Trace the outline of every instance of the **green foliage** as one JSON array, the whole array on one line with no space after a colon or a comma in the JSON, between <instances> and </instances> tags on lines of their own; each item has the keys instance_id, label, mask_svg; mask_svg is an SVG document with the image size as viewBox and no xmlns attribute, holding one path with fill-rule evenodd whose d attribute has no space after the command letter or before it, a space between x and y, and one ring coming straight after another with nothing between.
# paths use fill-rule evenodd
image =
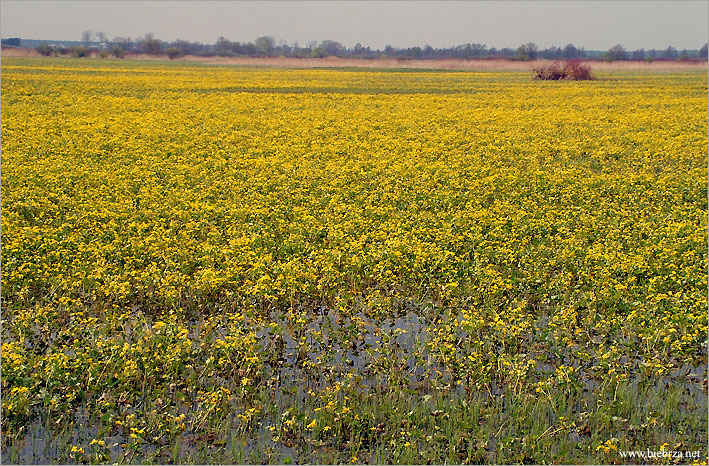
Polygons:
<instances>
[{"instance_id":1,"label":"green foliage","mask_svg":"<svg viewBox=\"0 0 709 466\"><path fill-rule=\"evenodd\" d=\"M72 57L79 58L88 56L89 52L87 48L83 46L74 46L69 49L69 53L70 53Z\"/></svg>"},{"instance_id":2,"label":"green foliage","mask_svg":"<svg viewBox=\"0 0 709 466\"><path fill-rule=\"evenodd\" d=\"M184 56L184 52L180 49L175 47L171 47L167 49L166 48L165 52L167 56L171 59L174 59L179 58Z\"/></svg>"},{"instance_id":3,"label":"green foliage","mask_svg":"<svg viewBox=\"0 0 709 466\"><path fill-rule=\"evenodd\" d=\"M314 49L313 50L311 56L314 58L324 58L328 56L328 55L325 49L319 46Z\"/></svg>"},{"instance_id":4,"label":"green foliage","mask_svg":"<svg viewBox=\"0 0 709 466\"><path fill-rule=\"evenodd\" d=\"M42 43L35 49L43 56L56 56L56 48L46 43Z\"/></svg>"},{"instance_id":5,"label":"green foliage","mask_svg":"<svg viewBox=\"0 0 709 466\"><path fill-rule=\"evenodd\" d=\"M115 57L121 59L125 57L125 53L123 48L118 45L116 45L112 47L111 52Z\"/></svg>"}]
</instances>

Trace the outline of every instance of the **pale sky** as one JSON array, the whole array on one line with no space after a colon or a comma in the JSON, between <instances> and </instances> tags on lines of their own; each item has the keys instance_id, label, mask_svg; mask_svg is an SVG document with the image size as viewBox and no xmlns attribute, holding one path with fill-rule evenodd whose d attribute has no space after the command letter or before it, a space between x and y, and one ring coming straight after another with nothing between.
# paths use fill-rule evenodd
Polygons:
<instances>
[{"instance_id":1,"label":"pale sky","mask_svg":"<svg viewBox=\"0 0 709 466\"><path fill-rule=\"evenodd\" d=\"M468 43L480 43L490 47L514 47L532 41L542 48L570 43L591 50L605 50L618 43L629 49L663 49L670 45L678 49L698 49L708 40L709 1L377 1L37 1L1 0L0 5L0 36L47 40L80 40L83 30L102 31L110 38L118 36L136 38L151 32L159 39L170 41L178 39L214 44L220 35L232 41L248 42L267 34L278 40L305 45L310 41L335 40L350 48L357 43L374 48L421 46L446 47Z\"/></svg>"}]
</instances>

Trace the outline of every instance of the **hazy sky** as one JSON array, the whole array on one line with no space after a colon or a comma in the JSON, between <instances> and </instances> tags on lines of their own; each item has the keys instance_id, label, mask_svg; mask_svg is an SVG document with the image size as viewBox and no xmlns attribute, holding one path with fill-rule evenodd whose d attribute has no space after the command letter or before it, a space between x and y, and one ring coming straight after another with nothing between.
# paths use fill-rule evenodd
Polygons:
<instances>
[{"instance_id":1,"label":"hazy sky","mask_svg":"<svg viewBox=\"0 0 709 466\"><path fill-rule=\"evenodd\" d=\"M160 39L170 41L177 39L213 43L221 35L232 41L252 41L259 36L270 35L278 40L305 45L310 41L335 40L349 47L358 43L380 49L389 44L395 47L422 46L444 47L478 42L494 48L513 47L531 41L543 48L553 45L561 46L570 43L590 49L605 50L619 42L628 49L645 48L665 49L669 44L678 49L699 49L708 39L709 1L370 1L44 1L1 0L0 5L0 36L32 39L80 40L83 30L102 31L110 38L121 36L138 37L152 31Z\"/></svg>"}]
</instances>

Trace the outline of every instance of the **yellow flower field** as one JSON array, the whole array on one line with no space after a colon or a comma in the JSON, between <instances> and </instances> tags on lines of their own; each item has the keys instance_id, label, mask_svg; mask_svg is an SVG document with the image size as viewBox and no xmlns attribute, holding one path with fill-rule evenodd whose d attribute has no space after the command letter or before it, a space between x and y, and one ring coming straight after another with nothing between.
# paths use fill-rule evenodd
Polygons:
<instances>
[{"instance_id":1,"label":"yellow flower field","mask_svg":"<svg viewBox=\"0 0 709 466\"><path fill-rule=\"evenodd\" d=\"M264 69L149 62L5 58L2 62L2 449L6 461L34 462L403 463L626 462L616 450L658 449L667 442L676 450L706 449L707 247L707 76L705 72L609 72L590 82L535 82L528 73Z\"/></svg>"}]
</instances>

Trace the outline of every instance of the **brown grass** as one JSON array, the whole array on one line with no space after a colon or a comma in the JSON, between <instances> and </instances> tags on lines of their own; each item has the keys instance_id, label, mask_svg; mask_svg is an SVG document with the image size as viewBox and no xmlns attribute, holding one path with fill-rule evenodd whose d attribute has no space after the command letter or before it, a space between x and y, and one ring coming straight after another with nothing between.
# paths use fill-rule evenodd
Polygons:
<instances>
[{"instance_id":1,"label":"brown grass","mask_svg":"<svg viewBox=\"0 0 709 466\"><path fill-rule=\"evenodd\" d=\"M333 57L321 58L226 57L207 57L185 56L180 61L214 64L252 66L296 68L345 67L368 68L406 68L481 71L529 71L552 62L551 60L517 61L501 59L483 59L473 60L451 59L426 60L418 59L349 59ZM706 62L656 61L651 63L640 61L606 62L587 61L582 63L590 65L592 69L601 71L670 70L699 70L708 68ZM152 57L147 59L162 59L159 57ZM143 55L137 59L145 59Z\"/></svg>"},{"instance_id":2,"label":"brown grass","mask_svg":"<svg viewBox=\"0 0 709 466\"><path fill-rule=\"evenodd\" d=\"M21 47L23 48L9 47L3 47L0 51L0 55L3 57L38 57L41 55L35 49L27 48Z\"/></svg>"},{"instance_id":3,"label":"brown grass","mask_svg":"<svg viewBox=\"0 0 709 466\"><path fill-rule=\"evenodd\" d=\"M203 64L294 68L352 67L357 68L408 68L477 71L531 71L549 64L552 60L515 61L500 59L485 59L473 60L451 59L430 60L414 59L365 59L329 57L325 58L249 57L205 57L188 55L173 61L204 63ZM581 63L590 65L593 71L678 71L707 69L707 62L697 61L665 61L659 60L651 63L643 61L618 61L614 62L586 61ZM39 57L37 50L25 48L3 48L1 54L6 57ZM134 60L167 60L167 56L152 56L133 54L128 54L125 59ZM95 52L91 58L97 58Z\"/></svg>"}]
</instances>

